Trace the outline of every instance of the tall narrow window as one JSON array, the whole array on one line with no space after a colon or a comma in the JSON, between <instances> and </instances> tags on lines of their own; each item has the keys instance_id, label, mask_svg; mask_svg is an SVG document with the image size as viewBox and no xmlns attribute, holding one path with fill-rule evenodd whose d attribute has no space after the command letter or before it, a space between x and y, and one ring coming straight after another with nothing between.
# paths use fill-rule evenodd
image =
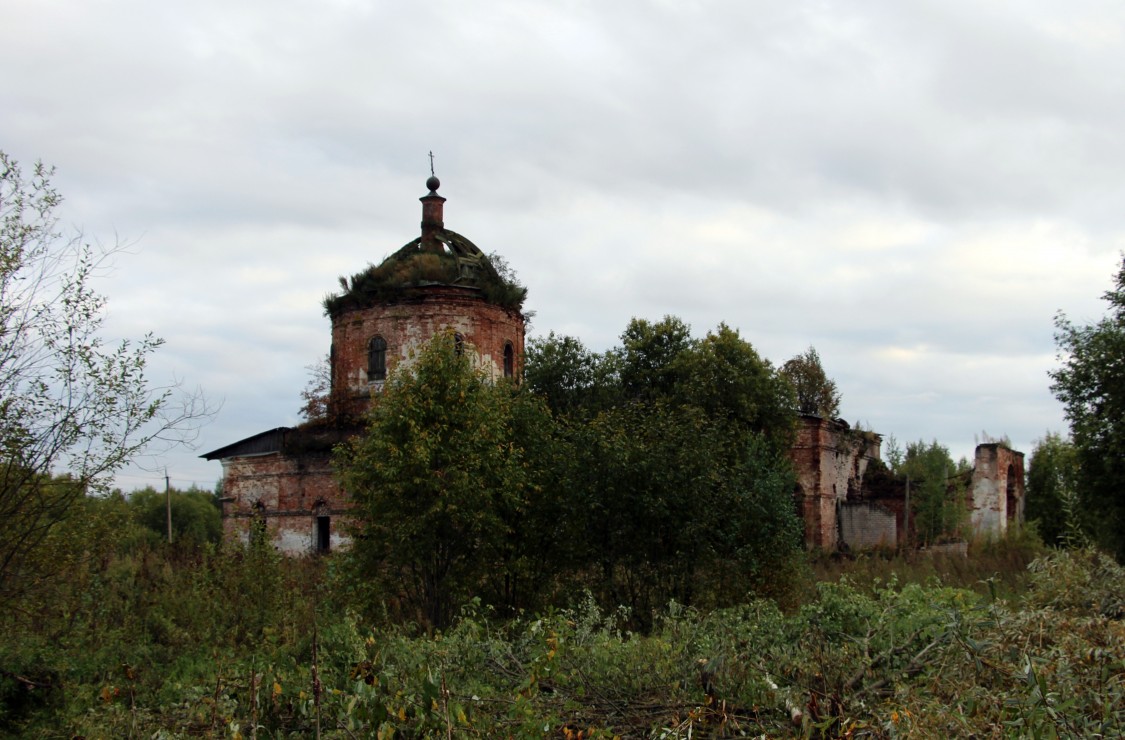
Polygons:
<instances>
[{"instance_id":1,"label":"tall narrow window","mask_svg":"<svg viewBox=\"0 0 1125 740\"><path fill-rule=\"evenodd\" d=\"M385 380L387 372L386 369L386 356L387 344L385 339L380 336L375 336L370 340L368 350L368 368L367 373L369 381L376 381Z\"/></svg>"},{"instance_id":2,"label":"tall narrow window","mask_svg":"<svg viewBox=\"0 0 1125 740\"><path fill-rule=\"evenodd\" d=\"M458 332L454 334L455 351L456 355L461 356L464 350L464 336Z\"/></svg>"},{"instance_id":3,"label":"tall narrow window","mask_svg":"<svg viewBox=\"0 0 1125 740\"><path fill-rule=\"evenodd\" d=\"M514 376L514 349L511 342L506 342L503 351L503 365L504 377L511 378Z\"/></svg>"}]
</instances>

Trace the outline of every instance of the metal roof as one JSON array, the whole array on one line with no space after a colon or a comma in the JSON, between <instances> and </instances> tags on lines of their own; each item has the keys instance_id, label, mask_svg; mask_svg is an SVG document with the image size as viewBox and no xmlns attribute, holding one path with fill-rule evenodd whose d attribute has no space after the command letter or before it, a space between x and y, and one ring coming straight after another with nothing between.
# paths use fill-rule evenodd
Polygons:
<instances>
[{"instance_id":1,"label":"metal roof","mask_svg":"<svg viewBox=\"0 0 1125 740\"><path fill-rule=\"evenodd\" d=\"M235 457L260 455L278 452L282 449L286 435L292 430L288 427L276 427L201 455L199 456L208 460L220 460Z\"/></svg>"}]
</instances>

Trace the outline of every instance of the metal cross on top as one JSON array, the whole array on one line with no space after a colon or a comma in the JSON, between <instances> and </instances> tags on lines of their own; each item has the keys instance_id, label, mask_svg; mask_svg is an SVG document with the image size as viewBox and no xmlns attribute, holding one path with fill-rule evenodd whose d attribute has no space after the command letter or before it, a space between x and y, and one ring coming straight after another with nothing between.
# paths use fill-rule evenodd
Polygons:
<instances>
[{"instance_id":1,"label":"metal cross on top","mask_svg":"<svg viewBox=\"0 0 1125 740\"><path fill-rule=\"evenodd\" d=\"M432 150L429 153L430 164L431 168L431 176L435 176L434 167L434 156Z\"/></svg>"}]
</instances>

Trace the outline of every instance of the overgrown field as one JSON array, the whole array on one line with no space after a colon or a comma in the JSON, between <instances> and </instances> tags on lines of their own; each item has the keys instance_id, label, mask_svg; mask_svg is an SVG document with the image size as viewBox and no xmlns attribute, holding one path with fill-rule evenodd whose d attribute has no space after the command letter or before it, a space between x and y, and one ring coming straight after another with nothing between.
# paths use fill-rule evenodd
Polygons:
<instances>
[{"instance_id":1,"label":"overgrown field","mask_svg":"<svg viewBox=\"0 0 1125 740\"><path fill-rule=\"evenodd\" d=\"M878 559L815 565L782 602L751 598L742 606L703 613L671 603L642 635L629 630L636 621L623 610L607 613L581 593L569 609L500 621L483 604L470 604L448 632L424 635L380 618L380 605L335 572L333 560L282 561L268 549L173 549L135 542L127 554L93 550L55 564L53 579L6 611L0 656L0 728L8 734L33 737L572 737L1110 737L1125 734L1125 573L1113 560L1090 551L1051 551L1023 567L1026 548L995 548L967 561Z\"/></svg>"}]
</instances>

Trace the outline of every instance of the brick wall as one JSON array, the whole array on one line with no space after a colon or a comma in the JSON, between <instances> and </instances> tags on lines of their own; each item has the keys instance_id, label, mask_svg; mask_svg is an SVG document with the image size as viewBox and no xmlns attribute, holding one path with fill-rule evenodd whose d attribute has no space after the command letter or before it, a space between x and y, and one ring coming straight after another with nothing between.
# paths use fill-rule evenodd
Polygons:
<instances>
[{"instance_id":1,"label":"brick wall","mask_svg":"<svg viewBox=\"0 0 1125 740\"><path fill-rule=\"evenodd\" d=\"M450 286L431 286L420 290L411 299L349 311L334 318L332 326L332 375L335 403L348 405L347 412L360 412L366 407L371 393L381 387L382 381L368 377L368 347L373 337L380 336L386 341L386 366L388 372L411 359L434 335L450 328L464 337L464 345L475 366L494 378L503 377L505 346L511 344L513 355L513 372L518 378L523 363L525 322L521 313L485 302L475 290Z\"/></svg>"},{"instance_id":2,"label":"brick wall","mask_svg":"<svg viewBox=\"0 0 1125 740\"><path fill-rule=\"evenodd\" d=\"M318 518L328 517L330 548L346 545L347 536L342 525L349 504L333 478L329 455L304 453L297 455L277 453L223 459L223 513L224 529L227 536L247 541L256 527L264 527L277 548L288 554L305 554L317 550Z\"/></svg>"},{"instance_id":3,"label":"brick wall","mask_svg":"<svg viewBox=\"0 0 1125 740\"><path fill-rule=\"evenodd\" d=\"M812 416L802 416L799 421L796 440L789 453L798 479L798 508L804 522L806 545L811 548L835 549L839 546L840 532L838 510L840 504L849 498L861 495L864 475L870 461L879 459L881 439L877 434L850 430L843 422Z\"/></svg>"},{"instance_id":4,"label":"brick wall","mask_svg":"<svg viewBox=\"0 0 1125 740\"><path fill-rule=\"evenodd\" d=\"M873 501L842 502L838 510L840 529L840 538L851 549L860 549L876 547L895 547L898 543L900 526L896 512L889 508Z\"/></svg>"},{"instance_id":5,"label":"brick wall","mask_svg":"<svg viewBox=\"0 0 1125 740\"><path fill-rule=\"evenodd\" d=\"M999 535L1005 533L1010 524L1022 522L1025 498L1024 479L1024 454L999 444L990 443L977 446L969 493L971 513L970 518L974 535Z\"/></svg>"}]
</instances>

